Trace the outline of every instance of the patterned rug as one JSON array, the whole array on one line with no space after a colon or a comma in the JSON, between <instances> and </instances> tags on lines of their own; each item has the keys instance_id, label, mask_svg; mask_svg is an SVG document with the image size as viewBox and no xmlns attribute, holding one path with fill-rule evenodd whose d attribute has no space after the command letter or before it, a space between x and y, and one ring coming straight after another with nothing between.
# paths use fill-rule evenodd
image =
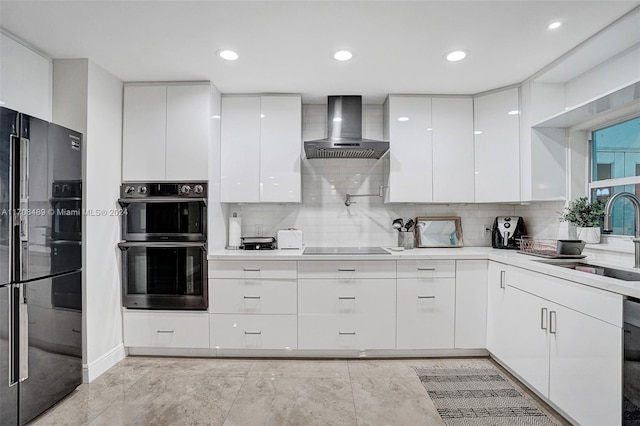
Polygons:
<instances>
[{"instance_id":1,"label":"patterned rug","mask_svg":"<svg viewBox=\"0 0 640 426\"><path fill-rule=\"evenodd\" d=\"M515 425L548 426L557 425L537 408L529 398L513 387L497 368L489 365L485 368L438 368L416 367L415 370L433 402L439 414L447 426L511 426Z\"/></svg>"}]
</instances>

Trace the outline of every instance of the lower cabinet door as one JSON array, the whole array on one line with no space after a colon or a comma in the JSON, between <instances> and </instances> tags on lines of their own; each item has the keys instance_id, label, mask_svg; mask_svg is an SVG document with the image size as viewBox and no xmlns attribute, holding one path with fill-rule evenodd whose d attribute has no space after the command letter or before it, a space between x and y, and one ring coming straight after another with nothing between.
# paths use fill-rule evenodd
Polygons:
<instances>
[{"instance_id":1,"label":"lower cabinet door","mask_svg":"<svg viewBox=\"0 0 640 426\"><path fill-rule=\"evenodd\" d=\"M550 335L550 385L549 398L578 423L582 425L617 425L622 424L621 412L622 402L621 390L622 386L623 333L622 329L600 320L562 306L554 306L551 318L553 325Z\"/></svg>"},{"instance_id":2,"label":"lower cabinet door","mask_svg":"<svg viewBox=\"0 0 640 426\"><path fill-rule=\"evenodd\" d=\"M297 326L296 315L258 315L226 314L212 314L210 322L210 340L212 348L237 349L297 349Z\"/></svg>"},{"instance_id":3,"label":"lower cabinet door","mask_svg":"<svg viewBox=\"0 0 640 426\"><path fill-rule=\"evenodd\" d=\"M510 286L506 294L506 301L509 311L506 339L508 343L505 356L502 360L518 375L545 396L549 394L549 348L548 344L549 314L550 308L553 304L545 300Z\"/></svg>"},{"instance_id":4,"label":"lower cabinet door","mask_svg":"<svg viewBox=\"0 0 640 426\"><path fill-rule=\"evenodd\" d=\"M507 285L506 281L509 274L508 268L504 265L489 261L488 270L487 320L487 349L496 357L505 363L506 350L508 345L507 338L507 328L509 321L507 309L507 305L505 299L507 290L512 290Z\"/></svg>"},{"instance_id":5,"label":"lower cabinet door","mask_svg":"<svg viewBox=\"0 0 640 426\"><path fill-rule=\"evenodd\" d=\"M338 314L332 315L298 314L299 349L327 349L331 350L342 349L395 349L395 314L381 313L377 315Z\"/></svg>"},{"instance_id":6,"label":"lower cabinet door","mask_svg":"<svg viewBox=\"0 0 640 426\"><path fill-rule=\"evenodd\" d=\"M449 349L454 347L455 299L455 278L427 278L423 279L397 279L397 349Z\"/></svg>"},{"instance_id":7,"label":"lower cabinet door","mask_svg":"<svg viewBox=\"0 0 640 426\"><path fill-rule=\"evenodd\" d=\"M124 346L129 347L159 347L182 348L209 348L209 314L205 312L200 313L132 311L128 310L123 314L124 326Z\"/></svg>"}]
</instances>

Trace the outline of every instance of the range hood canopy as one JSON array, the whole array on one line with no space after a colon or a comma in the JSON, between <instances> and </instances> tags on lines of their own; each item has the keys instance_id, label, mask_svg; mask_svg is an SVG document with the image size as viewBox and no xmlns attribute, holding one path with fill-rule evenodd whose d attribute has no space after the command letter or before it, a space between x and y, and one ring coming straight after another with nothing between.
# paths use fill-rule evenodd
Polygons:
<instances>
[{"instance_id":1,"label":"range hood canopy","mask_svg":"<svg viewBox=\"0 0 640 426\"><path fill-rule=\"evenodd\" d=\"M327 138L303 142L306 158L346 158L379 159L389 151L389 142L373 140L362 138L362 96L328 96Z\"/></svg>"}]
</instances>

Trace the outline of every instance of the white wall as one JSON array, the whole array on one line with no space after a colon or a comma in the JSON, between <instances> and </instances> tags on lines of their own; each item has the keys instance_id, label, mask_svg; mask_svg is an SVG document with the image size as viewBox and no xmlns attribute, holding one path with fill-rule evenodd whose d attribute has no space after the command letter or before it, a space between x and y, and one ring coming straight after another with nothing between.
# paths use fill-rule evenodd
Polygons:
<instances>
[{"instance_id":1,"label":"white wall","mask_svg":"<svg viewBox=\"0 0 640 426\"><path fill-rule=\"evenodd\" d=\"M121 171L121 137L123 82L87 59L54 60L54 122L83 131L85 160L84 177L84 212L117 209ZM83 334L84 344L83 364L85 381L91 381L124 357L122 342L121 262L117 243L120 239L120 217L114 214L102 215L87 213L83 216L83 244L84 266L83 288L84 306L83 314L84 320Z\"/></svg>"},{"instance_id":2,"label":"white wall","mask_svg":"<svg viewBox=\"0 0 640 426\"><path fill-rule=\"evenodd\" d=\"M0 32L0 105L49 121L52 117L52 62L49 58L18 42L6 34Z\"/></svg>"},{"instance_id":3,"label":"white wall","mask_svg":"<svg viewBox=\"0 0 640 426\"><path fill-rule=\"evenodd\" d=\"M331 159L304 159L302 165L302 204L230 204L227 215L235 211L242 219L242 236L253 236L260 232L267 236L275 236L277 230L292 227L304 230L305 244L309 246L397 246L398 233L391 228L392 220L400 216L405 219L420 216L453 215L461 216L465 245L472 246L490 246L490 238L483 236L482 226L492 224L495 216L521 214L531 233L554 238L558 228L557 213L564 203L537 203L531 206L518 206L503 204L383 204L380 197L357 197L349 208L344 205L345 194L363 194L376 193L383 182L383 160ZM324 137L326 125L326 105L303 105L303 140L310 140ZM363 110L363 138L382 139L382 105L364 105Z\"/></svg>"}]
</instances>

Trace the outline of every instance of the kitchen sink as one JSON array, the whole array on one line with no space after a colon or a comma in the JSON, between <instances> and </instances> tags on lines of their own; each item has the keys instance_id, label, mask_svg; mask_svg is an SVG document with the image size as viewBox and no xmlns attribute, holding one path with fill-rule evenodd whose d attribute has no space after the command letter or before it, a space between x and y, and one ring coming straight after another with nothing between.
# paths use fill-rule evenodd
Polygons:
<instances>
[{"instance_id":1,"label":"kitchen sink","mask_svg":"<svg viewBox=\"0 0 640 426\"><path fill-rule=\"evenodd\" d=\"M577 271L599 275L625 281L640 281L640 272L634 272L626 270L600 266L582 262L559 262L538 260L539 262L568 269L572 269Z\"/></svg>"}]
</instances>

